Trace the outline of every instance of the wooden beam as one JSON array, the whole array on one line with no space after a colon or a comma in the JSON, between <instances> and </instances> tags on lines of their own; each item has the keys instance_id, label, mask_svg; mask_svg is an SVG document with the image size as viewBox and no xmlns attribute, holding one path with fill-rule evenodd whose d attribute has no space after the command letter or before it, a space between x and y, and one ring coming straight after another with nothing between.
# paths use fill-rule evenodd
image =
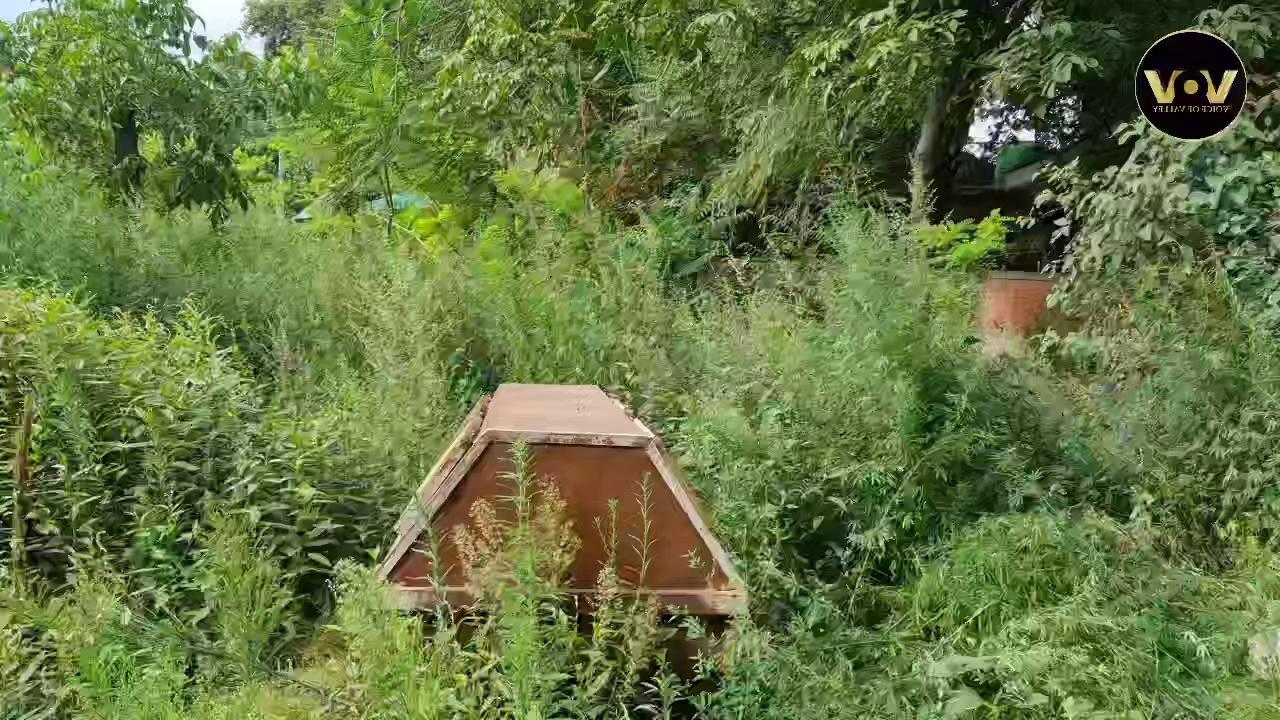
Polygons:
<instances>
[{"instance_id":1,"label":"wooden beam","mask_svg":"<svg viewBox=\"0 0 1280 720\"><path fill-rule=\"evenodd\" d=\"M695 528L707 548L731 585L745 594L745 586L735 569L729 556L711 530L692 491L685 480L677 471L673 460L662 447L660 441L656 440L647 447L646 451L668 488Z\"/></svg>"},{"instance_id":2,"label":"wooden beam","mask_svg":"<svg viewBox=\"0 0 1280 720\"><path fill-rule=\"evenodd\" d=\"M397 536L378 571L379 577L386 578L413 544L427 523L423 516L433 488L438 478L451 472L470 447L483 422L490 396L485 394L473 406L465 418L457 434L429 472L407 507L402 513L397 526Z\"/></svg>"},{"instance_id":3,"label":"wooden beam","mask_svg":"<svg viewBox=\"0 0 1280 720\"><path fill-rule=\"evenodd\" d=\"M748 610L748 599L745 592L734 590L710 590L703 588L679 588L675 589L644 590L634 593L625 593L626 597L657 597L666 615L695 615L732 616L744 613ZM438 604L436 589L399 586L395 589L394 602L397 609L406 610L435 608ZM474 598L468 588L452 586L441 589L449 606L462 609L474 604ZM574 599L575 603L591 604L591 597L599 591L594 588L582 589L570 589L563 591L565 595Z\"/></svg>"},{"instance_id":4,"label":"wooden beam","mask_svg":"<svg viewBox=\"0 0 1280 720\"><path fill-rule=\"evenodd\" d=\"M522 441L530 445L547 444L596 446L629 447L644 447L652 441L653 437L643 434L589 433L534 432L486 428L482 434L491 442L515 443Z\"/></svg>"}]
</instances>

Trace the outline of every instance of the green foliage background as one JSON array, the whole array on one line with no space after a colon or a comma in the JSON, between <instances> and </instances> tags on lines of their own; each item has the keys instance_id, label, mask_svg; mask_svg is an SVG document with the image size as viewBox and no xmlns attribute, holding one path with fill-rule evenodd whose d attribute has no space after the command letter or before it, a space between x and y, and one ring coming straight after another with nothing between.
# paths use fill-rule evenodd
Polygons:
<instances>
[{"instance_id":1,"label":"green foliage background","mask_svg":"<svg viewBox=\"0 0 1280 720\"><path fill-rule=\"evenodd\" d=\"M5 35L0 188L0 501L0 718L1211 718L1280 718L1279 353L1275 332L1276 196L1273 14L1242 6L1177 19L1177 4L1102 12L1093 4L1043 3L1011 31L1002 3L720 4L287 2L252 4L251 25L276 39L275 57L139 58L134 71L161 72L199 99L237 77L273 98L257 126L220 127L200 109L152 98L153 145L140 186L122 189L101 172L110 120L50 100L66 87L42 33L145 27L170 3L60 3ZM502 382L597 383L621 398L665 436L751 589L752 608L690 668L663 649L676 628L697 640L707 629L630 601L617 567L602 567L601 607L585 629L563 601L556 570L574 541L594 541L596 528L559 528L551 495L517 461L511 478L524 511L494 545L479 615L406 615L390 609L372 570L405 503L474 399ZM1005 219L927 223L923 198L895 199L884 155L905 156L940 86L991 89L1053 131L1070 96L1106 95L1135 39L1172 21L1205 24L1231 40L1255 71L1246 115L1221 139L1184 146L1135 121L1097 152L1052 174L1053 199L1067 210L1072 249L1056 304L1075 315L1074 331L1046 331L1017 354L992 356L974 332L978 260L1002 246ZM216 136L212 164L255 202L216 193L177 203L160 181L188 166L171 149L199 146L201 132ZM409 193L425 201L397 212L391 199ZM144 34L110 38L140 47ZM950 77L958 57L974 68Z\"/></svg>"}]
</instances>

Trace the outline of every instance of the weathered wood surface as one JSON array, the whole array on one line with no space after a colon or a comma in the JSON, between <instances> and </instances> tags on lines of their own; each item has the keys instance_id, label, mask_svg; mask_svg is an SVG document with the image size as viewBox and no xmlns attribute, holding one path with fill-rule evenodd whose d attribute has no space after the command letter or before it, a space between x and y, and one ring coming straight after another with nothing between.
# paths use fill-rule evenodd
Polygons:
<instances>
[{"instance_id":1,"label":"weathered wood surface","mask_svg":"<svg viewBox=\"0 0 1280 720\"><path fill-rule=\"evenodd\" d=\"M470 599L452 531L471 522L471 511L476 502L489 501L506 521L512 512L500 499L512 495L507 474L514 470L511 456L514 443L525 442L530 446L532 475L554 481L581 546L571 566L566 592L587 602L611 553L601 538L601 523L607 523L616 507L618 543L612 551L625 586L641 595L656 595L665 606L700 615L732 615L746 610L747 596L727 554L713 534L697 500L658 437L596 386L502 385L487 402L478 403L404 515L397 540L380 568L382 576L394 582L400 590L399 603L411 608L434 605L433 580L440 580L451 603L465 605ZM437 558L428 554L427 529L436 542ZM646 516L650 525L648 547L641 548Z\"/></svg>"}]
</instances>

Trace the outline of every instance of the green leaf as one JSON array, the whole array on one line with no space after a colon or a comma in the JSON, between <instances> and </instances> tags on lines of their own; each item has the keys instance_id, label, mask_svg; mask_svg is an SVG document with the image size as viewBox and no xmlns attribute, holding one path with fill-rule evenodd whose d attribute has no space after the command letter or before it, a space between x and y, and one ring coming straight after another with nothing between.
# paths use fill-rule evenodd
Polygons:
<instances>
[{"instance_id":1,"label":"green leaf","mask_svg":"<svg viewBox=\"0 0 1280 720\"><path fill-rule=\"evenodd\" d=\"M967 686L961 686L960 688L953 690L944 705L943 711L944 717L949 720L960 717L973 710L982 707L986 704L982 697L975 691Z\"/></svg>"}]
</instances>

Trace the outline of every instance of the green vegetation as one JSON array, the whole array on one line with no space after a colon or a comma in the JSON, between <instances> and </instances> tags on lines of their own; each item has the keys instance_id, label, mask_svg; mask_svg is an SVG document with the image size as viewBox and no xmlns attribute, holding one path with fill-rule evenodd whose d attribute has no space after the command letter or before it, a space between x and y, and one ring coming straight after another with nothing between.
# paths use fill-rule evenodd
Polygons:
<instances>
[{"instance_id":1,"label":"green vegetation","mask_svg":"<svg viewBox=\"0 0 1280 720\"><path fill-rule=\"evenodd\" d=\"M1276 335L1280 127L1274 100L1280 18L1259 6L1203 13L1178 3L952 2L662 4L254 0L245 23L271 40L266 60L238 50L235 40L185 51L196 21L181 1L54 2L0 33L0 718L788 718L1280 718L1280 341ZM557 584L576 546L617 529L565 527L554 485L534 480L517 452L511 524L479 505L461 545L482 612L411 615L392 610L372 572L399 513L473 401L500 382L599 383L665 435L751 590L752 607L689 668L664 649L673 633L703 639L705 626L632 600L617 568L602 567L598 610L586 626ZM1053 302L1076 317L1073 333L1045 332L1013 356L990 357L973 327L979 270L1001 254L1011 217L947 217L955 139L980 101L1011 109L1000 122L1034 126L1053 148L1092 142L1076 162L1052 172L1047 197L1065 210L1067 280ZM1233 131L1188 145L1161 136L1116 99L1145 44L1167 30L1198 24L1226 36L1250 65L1250 103ZM427 201L396 209L402 194Z\"/></svg>"},{"instance_id":2,"label":"green vegetation","mask_svg":"<svg viewBox=\"0 0 1280 720\"><path fill-rule=\"evenodd\" d=\"M248 206L248 190L234 166L233 152L254 133L253 122L265 119L273 105L285 108L296 102L295 80L284 76L301 70L287 57L268 68L239 47L238 38L211 44L195 34L198 17L181 2L116 3L97 0L64 0L22 15L6 35L0 62L11 65L15 76L5 92L17 125L44 142L46 152L74 157L121 191L138 191L146 178L148 192L163 206L206 206L214 223L224 222L232 205ZM193 60L192 51L198 48L203 57Z\"/></svg>"},{"instance_id":3,"label":"green vegetation","mask_svg":"<svg viewBox=\"0 0 1280 720\"><path fill-rule=\"evenodd\" d=\"M920 232L922 242L928 251L939 256L949 268L967 270L988 264L1006 252L1006 239L1010 223L1018 219L1001 215L998 209L980 221L967 220L953 223L943 223L923 227Z\"/></svg>"}]
</instances>

